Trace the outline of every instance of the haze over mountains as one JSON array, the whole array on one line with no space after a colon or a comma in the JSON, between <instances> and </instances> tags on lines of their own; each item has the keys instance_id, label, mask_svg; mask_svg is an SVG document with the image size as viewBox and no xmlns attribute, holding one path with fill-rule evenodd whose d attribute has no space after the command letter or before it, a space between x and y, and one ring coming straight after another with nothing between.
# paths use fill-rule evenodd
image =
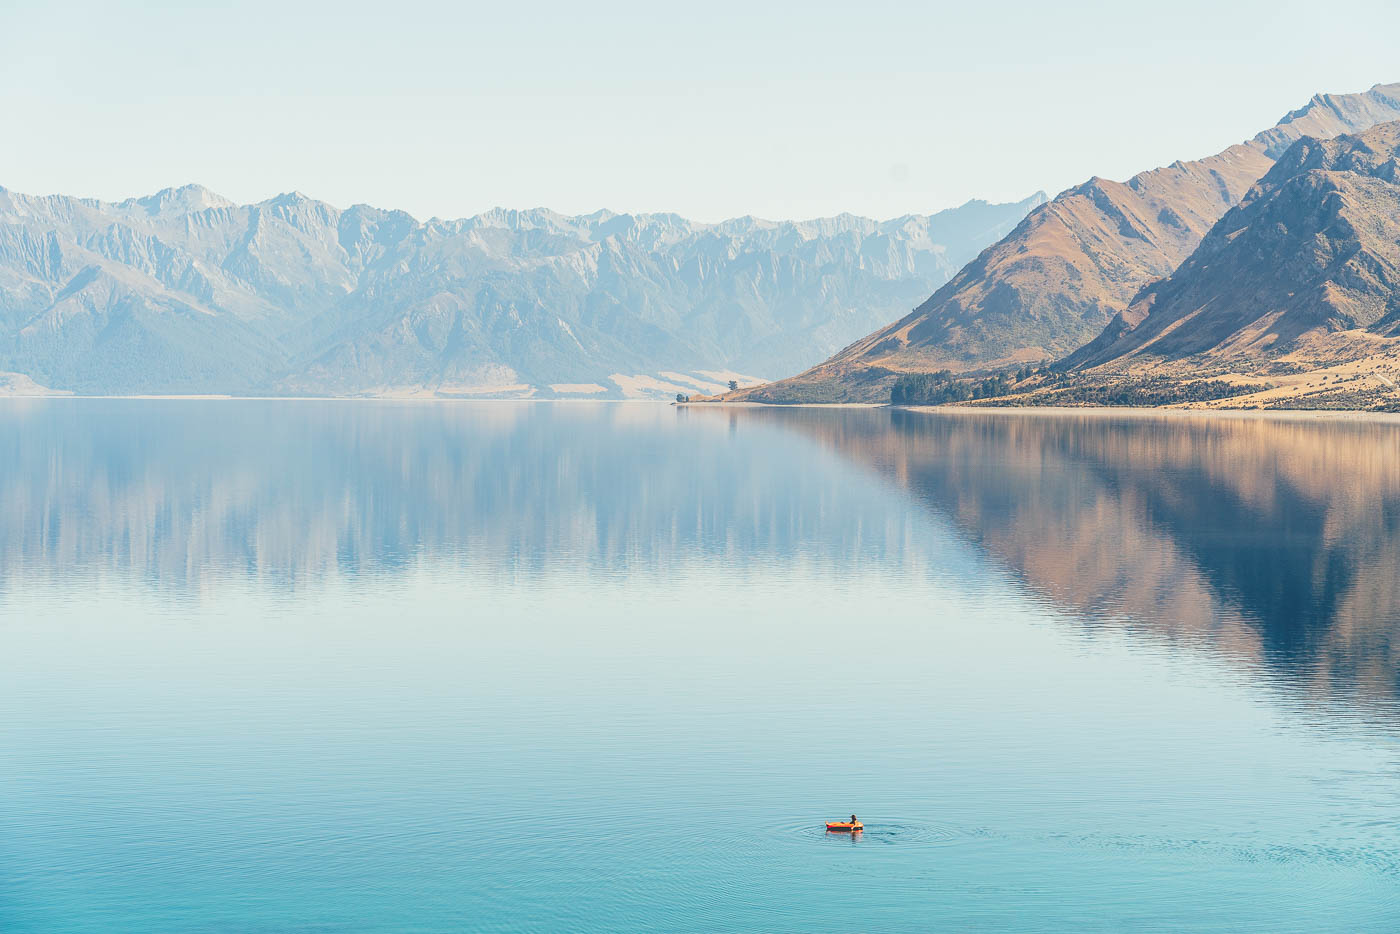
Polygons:
<instances>
[{"instance_id":1,"label":"haze over mountains","mask_svg":"<svg viewBox=\"0 0 1400 934\"><path fill-rule=\"evenodd\" d=\"M1327 138L1400 118L1400 84L1379 85L1362 94L1319 95L1269 129L1214 156L1141 173L1123 184L1095 178L1066 191L1034 211L1004 239L988 249L910 314L858 341L825 362L793 378L741 393L740 398L774 401L885 401L897 373L923 371L975 372L1061 359L1095 339L1116 315L1126 310L1145 286L1176 271L1219 221L1295 142L1306 137Z\"/></svg>"},{"instance_id":2,"label":"haze over mountains","mask_svg":"<svg viewBox=\"0 0 1400 934\"><path fill-rule=\"evenodd\" d=\"M0 367L13 387L43 387L85 393L416 394L598 397L716 391L731 377L746 382L797 370L901 313L1017 224L1045 195L1002 206L973 201L957 209L879 222L848 215L804 222L770 222L749 217L705 225L671 214L562 216L546 210L494 211L464 220L419 222L405 213L358 205L344 211L296 193L242 206L195 185L118 203L0 191Z\"/></svg>"}]
</instances>

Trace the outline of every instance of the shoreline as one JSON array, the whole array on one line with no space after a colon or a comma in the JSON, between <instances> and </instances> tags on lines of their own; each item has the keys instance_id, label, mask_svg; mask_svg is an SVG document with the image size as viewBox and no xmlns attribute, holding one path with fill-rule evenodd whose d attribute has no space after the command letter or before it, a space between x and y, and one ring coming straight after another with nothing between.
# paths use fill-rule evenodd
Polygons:
<instances>
[{"instance_id":1,"label":"shoreline","mask_svg":"<svg viewBox=\"0 0 1400 934\"><path fill-rule=\"evenodd\" d=\"M1363 421L1400 423L1400 413L1339 409L1249 409L1112 406L969 406L947 405L921 406L897 406L886 403L795 403L789 404L753 402L698 402L694 403L678 403L676 407L698 407L735 408L760 407L781 409L804 408L832 408L837 409L880 408L925 414L954 415L1038 415L1048 417L1080 416L1099 417L1147 417L1177 419L1199 418L1252 420L1263 419L1302 421Z\"/></svg>"},{"instance_id":2,"label":"shoreline","mask_svg":"<svg viewBox=\"0 0 1400 934\"><path fill-rule=\"evenodd\" d=\"M1303 421L1379 421L1400 422L1400 413L1377 412L1365 410L1325 409L1253 409L1085 406L995 406L973 407L949 406L891 406L902 410L933 414L972 413L1042 414L1050 416L1083 415L1094 417L1124 416L1175 419L1198 418L1252 420L1265 419Z\"/></svg>"}]
</instances>

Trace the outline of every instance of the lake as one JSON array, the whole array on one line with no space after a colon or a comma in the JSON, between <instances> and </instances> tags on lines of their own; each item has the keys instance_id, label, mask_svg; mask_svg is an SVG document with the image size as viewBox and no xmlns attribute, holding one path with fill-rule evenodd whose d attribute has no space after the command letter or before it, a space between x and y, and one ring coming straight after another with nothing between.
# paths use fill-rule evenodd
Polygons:
<instances>
[{"instance_id":1,"label":"lake","mask_svg":"<svg viewBox=\"0 0 1400 934\"><path fill-rule=\"evenodd\" d=\"M27 932L852 931L1394 931L1400 923L1400 425L1380 422L571 404L56 399L0 402L0 930ZM824 822L858 814L868 827L860 836L824 833Z\"/></svg>"}]
</instances>

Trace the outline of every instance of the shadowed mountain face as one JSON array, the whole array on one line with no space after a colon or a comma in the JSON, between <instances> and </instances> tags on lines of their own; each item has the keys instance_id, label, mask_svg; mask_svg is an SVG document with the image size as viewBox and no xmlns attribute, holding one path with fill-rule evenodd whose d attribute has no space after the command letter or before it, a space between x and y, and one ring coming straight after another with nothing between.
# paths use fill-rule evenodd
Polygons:
<instances>
[{"instance_id":1,"label":"shadowed mountain face","mask_svg":"<svg viewBox=\"0 0 1400 934\"><path fill-rule=\"evenodd\" d=\"M949 518L965 536L1051 601L1090 620L1119 619L1147 634L1209 645L1231 656L1274 668L1318 690L1355 691L1394 701L1400 684L1400 505L1400 424L1302 421L1222 417L1194 418L961 412L936 414L891 410L754 409L728 410L739 424L773 424L814 440L885 477L937 515Z\"/></svg>"},{"instance_id":2,"label":"shadowed mountain face","mask_svg":"<svg viewBox=\"0 0 1400 934\"><path fill-rule=\"evenodd\" d=\"M1219 222L1192 256L1172 276L1152 285L1096 340L1069 358L1070 367L1115 369L1192 357L1193 363L1248 368L1284 354L1297 353L1332 364L1377 353L1400 328L1400 122L1392 122L1357 135L1322 141L1307 138L1293 145L1242 202Z\"/></svg>"},{"instance_id":3,"label":"shadowed mountain face","mask_svg":"<svg viewBox=\"0 0 1400 934\"><path fill-rule=\"evenodd\" d=\"M433 391L525 395L605 395L715 391L734 375L776 375L819 359L907 307L1020 221L1043 195L1010 206L971 202L958 209L879 222L847 215L814 221L775 223L749 218L704 225L673 215L558 215L548 211L494 211L464 220L418 222L406 214L359 205L343 211L293 193L254 205L238 205L191 185L116 204L60 196L30 197L0 189L0 368L53 388L89 393L258 393L337 394Z\"/></svg>"},{"instance_id":4,"label":"shadowed mountain face","mask_svg":"<svg viewBox=\"0 0 1400 934\"><path fill-rule=\"evenodd\" d=\"M795 378L747 392L745 397L775 401L885 401L895 371L976 370L1055 360L1090 342L1150 282L1170 274L1194 250L1217 221L1235 205L1293 142L1305 136L1328 137L1400 118L1400 83L1353 95L1320 95L1255 138L1208 158L1144 172L1123 183L1094 178L1037 208L1004 239L986 250L913 312L847 347L827 361Z\"/></svg>"}]
</instances>

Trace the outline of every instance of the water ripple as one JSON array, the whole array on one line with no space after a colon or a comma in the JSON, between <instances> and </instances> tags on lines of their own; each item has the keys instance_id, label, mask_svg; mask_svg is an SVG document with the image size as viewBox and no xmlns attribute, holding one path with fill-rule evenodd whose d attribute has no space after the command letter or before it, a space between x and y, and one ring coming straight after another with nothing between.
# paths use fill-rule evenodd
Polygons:
<instances>
[{"instance_id":1,"label":"water ripple","mask_svg":"<svg viewBox=\"0 0 1400 934\"><path fill-rule=\"evenodd\" d=\"M877 846L949 846L991 836L986 829L939 822L921 822L873 818L863 819L865 830L857 834L826 831L824 822L792 821L772 825L769 830L773 836L832 842L846 842Z\"/></svg>"}]
</instances>

